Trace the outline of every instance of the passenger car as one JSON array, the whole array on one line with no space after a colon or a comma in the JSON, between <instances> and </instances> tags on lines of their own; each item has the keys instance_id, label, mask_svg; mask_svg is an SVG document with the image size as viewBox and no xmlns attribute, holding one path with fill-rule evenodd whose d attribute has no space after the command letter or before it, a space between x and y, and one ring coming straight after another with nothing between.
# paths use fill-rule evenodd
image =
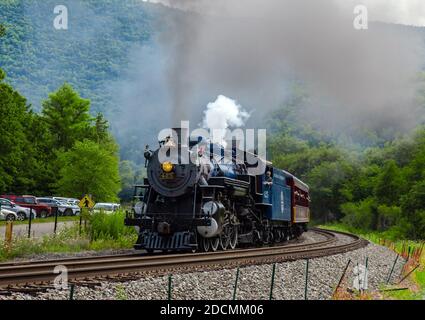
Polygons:
<instances>
[{"instance_id":1,"label":"passenger car","mask_svg":"<svg viewBox=\"0 0 425 320\"><path fill-rule=\"evenodd\" d=\"M4 220L7 221L13 221L17 220L17 214L12 211L5 209L1 209L0 212L0 221Z\"/></svg>"},{"instance_id":2,"label":"passenger car","mask_svg":"<svg viewBox=\"0 0 425 320\"><path fill-rule=\"evenodd\" d=\"M93 208L95 212L104 211L102 212L109 213L109 214L117 211L120 207L120 205L115 203L97 203Z\"/></svg>"},{"instance_id":3,"label":"passenger car","mask_svg":"<svg viewBox=\"0 0 425 320\"><path fill-rule=\"evenodd\" d=\"M36 199L36 197L28 195L19 196L13 195L2 195L1 198L4 198L10 200L19 205L23 207L32 209L36 212L36 216L39 217L44 218L52 215L52 211L50 207L44 204L39 204Z\"/></svg>"},{"instance_id":4,"label":"passenger car","mask_svg":"<svg viewBox=\"0 0 425 320\"><path fill-rule=\"evenodd\" d=\"M60 201L54 198L46 197L42 198L36 198L39 203L45 204L52 208L57 208L59 215L70 216L79 214L80 210L78 206L71 205L65 202Z\"/></svg>"},{"instance_id":5,"label":"passenger car","mask_svg":"<svg viewBox=\"0 0 425 320\"><path fill-rule=\"evenodd\" d=\"M29 219L30 214L30 210L29 208L25 208L16 204L8 199L0 198L0 204L1 208L3 208L7 210L15 212L17 216L17 220L22 221L26 219ZM35 218L35 213L33 213L32 218Z\"/></svg>"}]
</instances>

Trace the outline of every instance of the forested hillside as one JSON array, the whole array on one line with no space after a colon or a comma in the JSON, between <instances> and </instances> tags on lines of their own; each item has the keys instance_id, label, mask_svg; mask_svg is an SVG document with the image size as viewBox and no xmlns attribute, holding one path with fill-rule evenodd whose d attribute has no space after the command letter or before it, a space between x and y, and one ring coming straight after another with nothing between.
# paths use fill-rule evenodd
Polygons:
<instances>
[{"instance_id":1,"label":"forested hillside","mask_svg":"<svg viewBox=\"0 0 425 320\"><path fill-rule=\"evenodd\" d=\"M141 1L125 1L125 5L120 1L108 0L64 1L60 2L69 8L69 25L66 31L55 30L53 24L55 15L53 11L58 2L51 0L42 1L32 0L7 0L0 3L0 20L8 29L0 44L0 67L6 71L10 81L29 101L38 112L41 107L41 103L51 91L55 90L66 81L75 87L82 95L92 100L92 112L105 111L111 114L117 111L117 106L111 105L111 96L108 90L108 82L115 80L128 69L128 54L133 45L146 42L153 33L151 23L156 12L152 6L145 6L141 11Z\"/></svg>"}]
</instances>

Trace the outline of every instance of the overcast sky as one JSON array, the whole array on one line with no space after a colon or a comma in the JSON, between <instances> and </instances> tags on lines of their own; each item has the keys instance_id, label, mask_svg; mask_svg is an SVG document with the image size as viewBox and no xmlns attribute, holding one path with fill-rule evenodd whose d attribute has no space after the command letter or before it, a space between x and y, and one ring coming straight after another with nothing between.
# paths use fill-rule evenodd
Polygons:
<instances>
[{"instance_id":1,"label":"overcast sky","mask_svg":"<svg viewBox=\"0 0 425 320\"><path fill-rule=\"evenodd\" d=\"M331 1L335 1L341 5L345 9L350 10L356 6L356 5L363 4L367 6L369 10L369 19L372 21L380 21L384 22L402 24L420 26L425 26L425 0L328 0ZM185 2L189 2L191 0L141 0L145 2L160 3L173 6L181 4Z\"/></svg>"}]
</instances>

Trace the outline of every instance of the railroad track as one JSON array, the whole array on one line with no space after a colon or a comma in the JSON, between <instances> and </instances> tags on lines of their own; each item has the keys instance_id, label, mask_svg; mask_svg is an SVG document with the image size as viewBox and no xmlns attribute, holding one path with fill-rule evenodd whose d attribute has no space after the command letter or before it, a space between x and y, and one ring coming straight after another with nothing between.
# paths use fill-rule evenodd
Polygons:
<instances>
[{"instance_id":1,"label":"railroad track","mask_svg":"<svg viewBox=\"0 0 425 320\"><path fill-rule=\"evenodd\" d=\"M354 235L339 232L310 229L324 236L324 240L312 243L304 244L291 243L269 247L242 249L204 253L194 253L159 255L148 255L132 254L62 259L32 262L5 263L0 265L0 286L6 290L19 290L15 285L28 285L35 284L41 286L51 283L57 275L53 270L60 265L66 266L70 282L81 281L89 284L98 280L103 277L112 278L129 278L139 276L144 273L162 275L172 272L189 272L194 270L217 269L236 266L288 261L300 259L313 258L336 254L358 249L366 245L366 241ZM348 237L353 241L339 243L338 234ZM33 286L29 288L38 289Z\"/></svg>"}]
</instances>

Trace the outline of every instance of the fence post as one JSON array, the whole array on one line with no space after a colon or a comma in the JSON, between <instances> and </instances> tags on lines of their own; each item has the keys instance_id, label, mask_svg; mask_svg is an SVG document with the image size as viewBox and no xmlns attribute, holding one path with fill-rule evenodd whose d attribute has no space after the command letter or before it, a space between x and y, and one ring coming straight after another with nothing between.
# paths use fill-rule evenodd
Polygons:
<instances>
[{"instance_id":1,"label":"fence post","mask_svg":"<svg viewBox=\"0 0 425 320\"><path fill-rule=\"evenodd\" d=\"M13 221L8 221L6 225L5 234L5 239L6 245L8 252L11 248L12 239L13 233Z\"/></svg>"},{"instance_id":2,"label":"fence post","mask_svg":"<svg viewBox=\"0 0 425 320\"><path fill-rule=\"evenodd\" d=\"M238 266L236 273L236 277L234 285L233 296L233 300L236 300L237 287L238 283L239 275L240 270Z\"/></svg>"},{"instance_id":3,"label":"fence post","mask_svg":"<svg viewBox=\"0 0 425 320\"><path fill-rule=\"evenodd\" d=\"M411 271L400 280L397 284L400 284L402 282L417 269L420 265L421 264L417 264Z\"/></svg>"},{"instance_id":4,"label":"fence post","mask_svg":"<svg viewBox=\"0 0 425 320\"><path fill-rule=\"evenodd\" d=\"M275 275L276 263L274 263L273 266L272 271L271 286L270 291L269 300L273 300L273 293L274 283Z\"/></svg>"},{"instance_id":5,"label":"fence post","mask_svg":"<svg viewBox=\"0 0 425 320\"><path fill-rule=\"evenodd\" d=\"M390 280L394 270L396 264L399 257L398 253L392 267L386 282L388 284Z\"/></svg>"},{"instance_id":6,"label":"fence post","mask_svg":"<svg viewBox=\"0 0 425 320\"><path fill-rule=\"evenodd\" d=\"M368 257L366 257L365 268L365 270L363 282L363 292L366 288L367 275L368 271Z\"/></svg>"},{"instance_id":7,"label":"fence post","mask_svg":"<svg viewBox=\"0 0 425 320\"><path fill-rule=\"evenodd\" d=\"M339 288L340 287L343 280L350 264L351 263L351 259L350 258L345 268L344 269L344 270L336 287L334 291L333 295L334 297L337 292Z\"/></svg>"},{"instance_id":8,"label":"fence post","mask_svg":"<svg viewBox=\"0 0 425 320\"><path fill-rule=\"evenodd\" d=\"M28 230L28 238L32 237L31 236L31 230L32 220L33 210L31 206L30 211L29 221Z\"/></svg>"},{"instance_id":9,"label":"fence post","mask_svg":"<svg viewBox=\"0 0 425 320\"><path fill-rule=\"evenodd\" d=\"M55 207L55 215L54 230L54 234L56 234L57 228L57 224L58 220L57 222L58 216L58 207Z\"/></svg>"},{"instance_id":10,"label":"fence post","mask_svg":"<svg viewBox=\"0 0 425 320\"><path fill-rule=\"evenodd\" d=\"M305 284L305 300L308 300L307 294L308 292L308 280L309 264L309 259L307 259L306 262L306 267Z\"/></svg>"},{"instance_id":11,"label":"fence post","mask_svg":"<svg viewBox=\"0 0 425 320\"><path fill-rule=\"evenodd\" d=\"M71 284L70 287L70 295L69 300L73 300L74 298L74 294L75 284Z\"/></svg>"},{"instance_id":12,"label":"fence post","mask_svg":"<svg viewBox=\"0 0 425 320\"><path fill-rule=\"evenodd\" d=\"M84 212L84 208L81 208L80 212L79 227L79 235L81 236L82 223L82 219Z\"/></svg>"},{"instance_id":13,"label":"fence post","mask_svg":"<svg viewBox=\"0 0 425 320\"><path fill-rule=\"evenodd\" d=\"M169 275L168 280L168 300L171 300L172 298L172 275Z\"/></svg>"}]
</instances>

